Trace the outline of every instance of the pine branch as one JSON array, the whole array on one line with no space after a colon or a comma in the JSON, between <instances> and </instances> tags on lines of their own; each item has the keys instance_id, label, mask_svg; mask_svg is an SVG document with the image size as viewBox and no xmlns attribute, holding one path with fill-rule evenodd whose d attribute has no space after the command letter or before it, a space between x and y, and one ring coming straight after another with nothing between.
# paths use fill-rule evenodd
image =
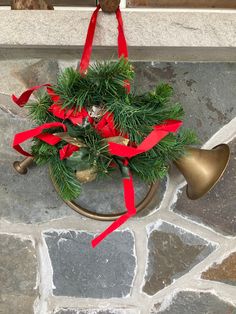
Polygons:
<instances>
[{"instance_id":1,"label":"pine branch","mask_svg":"<svg viewBox=\"0 0 236 314\"><path fill-rule=\"evenodd\" d=\"M80 196L81 190L81 186L80 182L76 179L75 172L71 168L67 167L64 161L62 161L58 158L56 162L50 162L50 170L52 178L55 184L58 188L58 191L61 196L64 200L73 200Z\"/></svg>"},{"instance_id":2,"label":"pine branch","mask_svg":"<svg viewBox=\"0 0 236 314\"><path fill-rule=\"evenodd\" d=\"M50 121L50 122L55 120L55 118L48 110L49 108L52 104L52 102L48 94L45 93L43 94L38 95L36 101L31 102L25 105L27 106L24 106L28 109L30 118L36 123L39 125L42 124L46 123Z\"/></svg>"}]
</instances>

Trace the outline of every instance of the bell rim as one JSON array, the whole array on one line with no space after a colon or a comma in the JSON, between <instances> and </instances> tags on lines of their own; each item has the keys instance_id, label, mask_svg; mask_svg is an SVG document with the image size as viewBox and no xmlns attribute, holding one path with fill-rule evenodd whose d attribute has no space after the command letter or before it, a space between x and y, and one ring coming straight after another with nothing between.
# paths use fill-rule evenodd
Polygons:
<instances>
[{"instance_id":1,"label":"bell rim","mask_svg":"<svg viewBox=\"0 0 236 314\"><path fill-rule=\"evenodd\" d=\"M204 191L196 196L193 193L191 196L191 191L189 191L189 187L187 184L186 191L187 197L192 200L196 200L202 197L206 194L211 191L220 180L223 176L228 166L230 158L230 150L229 145L225 144L219 144L212 148L212 150L219 148L217 147L223 147L225 150L225 164L222 170L219 174L219 175L213 184L205 191Z\"/></svg>"}]
</instances>

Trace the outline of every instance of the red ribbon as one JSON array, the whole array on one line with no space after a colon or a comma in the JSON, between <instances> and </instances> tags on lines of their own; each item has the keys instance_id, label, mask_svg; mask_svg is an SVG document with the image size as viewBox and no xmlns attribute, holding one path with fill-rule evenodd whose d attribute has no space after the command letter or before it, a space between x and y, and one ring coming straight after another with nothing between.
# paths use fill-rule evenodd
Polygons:
<instances>
[{"instance_id":1,"label":"red ribbon","mask_svg":"<svg viewBox=\"0 0 236 314\"><path fill-rule=\"evenodd\" d=\"M23 93L22 93L20 97L18 98L14 95L12 95L12 99L14 103L15 102L18 106L23 107L24 107L24 106L28 101L33 92L43 87L48 87L52 85L50 84L42 84L44 85L35 86L27 90Z\"/></svg>"},{"instance_id":2,"label":"red ribbon","mask_svg":"<svg viewBox=\"0 0 236 314\"><path fill-rule=\"evenodd\" d=\"M66 145L62 148L59 151L60 159L62 160L68 158L75 152L79 150L79 147L72 144L68 144Z\"/></svg>"},{"instance_id":3,"label":"red ribbon","mask_svg":"<svg viewBox=\"0 0 236 314\"><path fill-rule=\"evenodd\" d=\"M150 133L140 145L135 148L135 147L126 146L124 145L111 142L107 143L109 144L109 150L112 155L115 155L121 157L131 158L137 155L145 152L151 149L156 145L165 137L171 132L175 132L179 129L182 124L182 121L174 120L166 120L163 124L155 126L154 125L154 130Z\"/></svg>"},{"instance_id":4,"label":"red ribbon","mask_svg":"<svg viewBox=\"0 0 236 314\"><path fill-rule=\"evenodd\" d=\"M63 120L69 119L74 125L81 124L82 124L84 119L87 117L88 117L88 119L89 123L93 123L93 120L89 115L86 109L84 108L81 109L81 111L77 111L74 109L62 109L61 105L59 105L55 103L55 104L52 105L48 110L53 113L53 115Z\"/></svg>"},{"instance_id":5,"label":"red ribbon","mask_svg":"<svg viewBox=\"0 0 236 314\"><path fill-rule=\"evenodd\" d=\"M91 241L93 249L110 234L117 229L128 220L128 219L136 214L135 202L134 197L134 192L133 179L131 173L129 174L130 178L124 178L123 181L124 196L126 208L127 208L127 213L126 213L120 217L115 221L103 232L98 236Z\"/></svg>"},{"instance_id":6,"label":"red ribbon","mask_svg":"<svg viewBox=\"0 0 236 314\"><path fill-rule=\"evenodd\" d=\"M95 127L95 128L100 135L105 138L113 137L118 136L122 133L116 129L115 126L114 121L114 117L112 113L107 112L98 123Z\"/></svg>"},{"instance_id":7,"label":"red ribbon","mask_svg":"<svg viewBox=\"0 0 236 314\"><path fill-rule=\"evenodd\" d=\"M116 12L116 16L118 23L118 54L119 58L123 56L124 58L128 58L128 51L127 44L124 32L123 23L121 12L119 6Z\"/></svg>"},{"instance_id":8,"label":"red ribbon","mask_svg":"<svg viewBox=\"0 0 236 314\"><path fill-rule=\"evenodd\" d=\"M80 64L80 73L85 73L88 68L89 65L92 52L92 48L93 42L96 26L97 21L98 13L101 7L98 3L97 7L91 17L88 29L87 34L86 40L82 56ZM116 12L116 16L118 23L118 53L119 59L122 55L123 56L128 59L128 51L127 44L124 33L123 24L121 13L119 7Z\"/></svg>"},{"instance_id":9,"label":"red ribbon","mask_svg":"<svg viewBox=\"0 0 236 314\"><path fill-rule=\"evenodd\" d=\"M61 138L52 134L44 133L42 132L46 129L58 127L62 127L65 133L67 131L67 127L62 123L58 122L55 122L51 123L47 123L33 129L22 132L15 135L13 143L13 148L23 155L26 156L31 157L33 156L24 150L23 151L22 147L19 145L30 139L35 137L49 144L54 146L55 145L62 140L61 139Z\"/></svg>"}]
</instances>

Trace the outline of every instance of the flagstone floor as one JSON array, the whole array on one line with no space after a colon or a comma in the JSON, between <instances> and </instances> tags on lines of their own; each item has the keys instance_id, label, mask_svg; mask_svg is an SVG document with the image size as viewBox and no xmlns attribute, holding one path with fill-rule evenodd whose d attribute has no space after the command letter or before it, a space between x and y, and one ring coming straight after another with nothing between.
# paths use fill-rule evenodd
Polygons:
<instances>
[{"instance_id":1,"label":"flagstone floor","mask_svg":"<svg viewBox=\"0 0 236 314\"><path fill-rule=\"evenodd\" d=\"M145 210L127 223L109 237L95 249L91 249L90 242L94 235L105 229L109 223L90 220L79 215L66 206L57 195L50 181L47 169L34 167L23 177L13 171L12 161L22 158L10 147L14 134L32 127L24 109L19 108L12 103L9 96L13 93L19 94L27 87L49 82L55 82L58 71L69 65L75 66L77 61L28 59L19 60L0 58L0 168L0 314L154 314L236 314L236 88L236 63L173 63L139 62L134 63L136 73L135 88L137 92L144 92L162 80L173 85L175 92L174 100L182 103L186 113L184 122L186 127L195 128L204 147L209 149L222 142L229 143L231 150L231 159L225 175L214 189L200 200L194 201L188 200L185 194L185 181L173 166L168 178L162 182L153 207ZM100 212L111 212L116 205L122 207L122 191L119 180L113 182L109 181L86 185L81 201ZM136 182L136 196L141 199L147 189L142 183Z\"/></svg>"}]
</instances>

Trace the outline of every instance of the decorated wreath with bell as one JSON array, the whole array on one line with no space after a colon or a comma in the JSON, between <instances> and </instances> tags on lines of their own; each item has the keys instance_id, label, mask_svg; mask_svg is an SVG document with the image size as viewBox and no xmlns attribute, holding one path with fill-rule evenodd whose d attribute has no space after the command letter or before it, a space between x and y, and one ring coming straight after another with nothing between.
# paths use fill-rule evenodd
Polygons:
<instances>
[{"instance_id":1,"label":"decorated wreath with bell","mask_svg":"<svg viewBox=\"0 0 236 314\"><path fill-rule=\"evenodd\" d=\"M169 85L161 83L152 90L143 94L134 94L131 87L134 77L134 69L127 59L127 49L123 31L123 26L119 8L117 12L118 27L119 33L118 42L120 59L116 62L98 62L89 66L92 42L95 29L97 14L100 7L98 6L92 17L79 71L69 67L59 75L56 85L47 84L40 86L36 86L26 91L19 97L13 96L14 102L20 106L28 108L31 119L37 124L36 128L17 134L14 140L13 147L24 155L31 158L39 165L49 164L54 184L62 198L67 201L71 201L79 197L84 183L92 181L98 178L111 175L118 168L123 179L125 201L127 212L122 215L106 230L91 243L95 246L110 233L136 213L132 176L136 176L148 184L152 184L166 176L170 162L177 160L184 155L186 146L196 143L196 137L194 131L181 128L184 112L180 103L171 103L172 89ZM31 152L26 152L20 145L28 139L33 139ZM44 87L45 92L37 96L36 100L28 103L29 98L33 92Z\"/></svg>"}]
</instances>

